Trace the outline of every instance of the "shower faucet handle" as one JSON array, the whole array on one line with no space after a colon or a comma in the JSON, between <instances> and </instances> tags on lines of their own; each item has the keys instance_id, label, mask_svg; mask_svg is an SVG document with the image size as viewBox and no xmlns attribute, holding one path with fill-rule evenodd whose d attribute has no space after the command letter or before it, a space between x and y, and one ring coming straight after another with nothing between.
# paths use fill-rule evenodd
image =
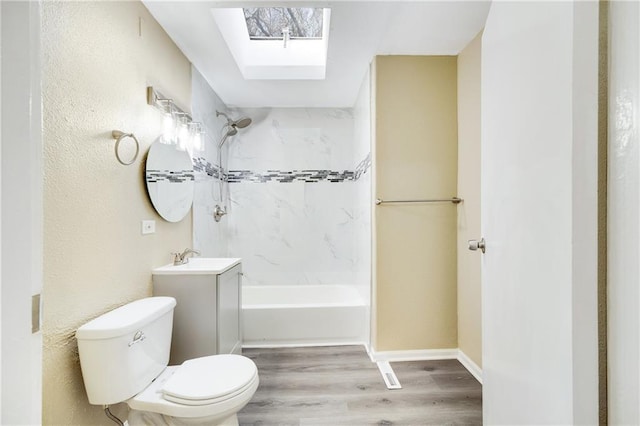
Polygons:
<instances>
[{"instance_id":1,"label":"shower faucet handle","mask_svg":"<svg viewBox=\"0 0 640 426\"><path fill-rule=\"evenodd\" d=\"M221 205L216 205L214 208L213 216L216 222L219 222L223 216L227 214L226 208L219 206Z\"/></svg>"}]
</instances>

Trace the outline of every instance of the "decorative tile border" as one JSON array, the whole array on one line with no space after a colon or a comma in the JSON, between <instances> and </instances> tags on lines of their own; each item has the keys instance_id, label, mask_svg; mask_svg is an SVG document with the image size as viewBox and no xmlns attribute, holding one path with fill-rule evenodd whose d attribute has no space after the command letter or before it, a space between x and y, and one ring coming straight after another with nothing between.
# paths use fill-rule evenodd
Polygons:
<instances>
[{"instance_id":1,"label":"decorative tile border","mask_svg":"<svg viewBox=\"0 0 640 426\"><path fill-rule=\"evenodd\" d=\"M252 182L257 183L275 182L284 183L296 182L315 183L323 181L335 183L341 183L347 181L356 181L371 168L371 154L369 153L357 166L354 171L345 170L341 171L318 169L285 171L279 170L268 170L265 172L259 172L248 170L231 170L226 173L217 166L210 163L202 157L194 158L194 170L216 179L221 179L230 183Z\"/></svg>"},{"instance_id":2,"label":"decorative tile border","mask_svg":"<svg viewBox=\"0 0 640 426\"><path fill-rule=\"evenodd\" d=\"M176 171L153 169L148 169L145 173L147 183L161 182L180 183L187 181L194 181L194 174L192 170L184 170Z\"/></svg>"},{"instance_id":3,"label":"decorative tile border","mask_svg":"<svg viewBox=\"0 0 640 426\"><path fill-rule=\"evenodd\" d=\"M221 175L223 180L227 180L226 174L222 173L220 168L216 165L212 164L202 157L196 157L192 159L194 172L204 173L211 177L215 179L221 179Z\"/></svg>"},{"instance_id":4,"label":"decorative tile border","mask_svg":"<svg viewBox=\"0 0 640 426\"><path fill-rule=\"evenodd\" d=\"M351 171L311 170L297 170L289 171L269 170L263 173L245 170L230 170L228 178L229 183L250 182L259 182L261 183L274 181L283 183L296 182L316 183L322 181L327 181L337 183L354 180L355 172Z\"/></svg>"}]
</instances>

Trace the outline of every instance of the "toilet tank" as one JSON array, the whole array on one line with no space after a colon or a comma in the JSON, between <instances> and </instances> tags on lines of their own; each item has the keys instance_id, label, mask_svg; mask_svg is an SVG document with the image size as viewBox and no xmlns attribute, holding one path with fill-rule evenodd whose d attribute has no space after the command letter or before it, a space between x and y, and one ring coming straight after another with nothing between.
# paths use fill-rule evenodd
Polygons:
<instances>
[{"instance_id":1,"label":"toilet tank","mask_svg":"<svg viewBox=\"0 0 640 426\"><path fill-rule=\"evenodd\" d=\"M171 297L151 297L132 302L104 314L81 326L76 333L82 374L89 402L96 405L106 405L122 402L134 396L148 386L168 365L173 321L173 311L177 301Z\"/></svg>"}]
</instances>

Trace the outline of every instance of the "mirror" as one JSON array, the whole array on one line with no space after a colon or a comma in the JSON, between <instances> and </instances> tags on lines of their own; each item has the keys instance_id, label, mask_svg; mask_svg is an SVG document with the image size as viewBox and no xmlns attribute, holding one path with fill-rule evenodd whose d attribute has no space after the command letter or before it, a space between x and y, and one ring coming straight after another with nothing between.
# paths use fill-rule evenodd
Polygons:
<instances>
[{"instance_id":1,"label":"mirror","mask_svg":"<svg viewBox=\"0 0 640 426\"><path fill-rule=\"evenodd\" d=\"M192 205L194 194L194 173L192 163L188 152L177 150L176 145L163 144L159 137L151 146L147 155L145 178L148 195L157 213L168 222L179 222L186 216Z\"/></svg>"}]
</instances>

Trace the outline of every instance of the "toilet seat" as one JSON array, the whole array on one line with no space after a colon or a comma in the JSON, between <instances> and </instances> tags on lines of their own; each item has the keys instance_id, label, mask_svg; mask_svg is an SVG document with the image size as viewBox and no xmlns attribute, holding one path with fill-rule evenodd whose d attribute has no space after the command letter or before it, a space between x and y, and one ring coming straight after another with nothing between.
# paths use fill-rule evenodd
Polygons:
<instances>
[{"instance_id":1,"label":"toilet seat","mask_svg":"<svg viewBox=\"0 0 640 426\"><path fill-rule=\"evenodd\" d=\"M258 386L259 380L256 366L250 359L239 355L215 355L186 361L180 366L169 366L145 389L130 399L126 401L130 408L134 410L153 412L175 417L191 418L212 416L220 414L236 412L249 402ZM175 375L176 379L172 380Z\"/></svg>"},{"instance_id":2,"label":"toilet seat","mask_svg":"<svg viewBox=\"0 0 640 426\"><path fill-rule=\"evenodd\" d=\"M257 374L257 369L253 361L243 356L230 354L203 357L185 361L164 384L161 389L163 395L166 400L185 405L206 405L213 404L232 397L244 391L251 383L253 379Z\"/></svg>"}]
</instances>

